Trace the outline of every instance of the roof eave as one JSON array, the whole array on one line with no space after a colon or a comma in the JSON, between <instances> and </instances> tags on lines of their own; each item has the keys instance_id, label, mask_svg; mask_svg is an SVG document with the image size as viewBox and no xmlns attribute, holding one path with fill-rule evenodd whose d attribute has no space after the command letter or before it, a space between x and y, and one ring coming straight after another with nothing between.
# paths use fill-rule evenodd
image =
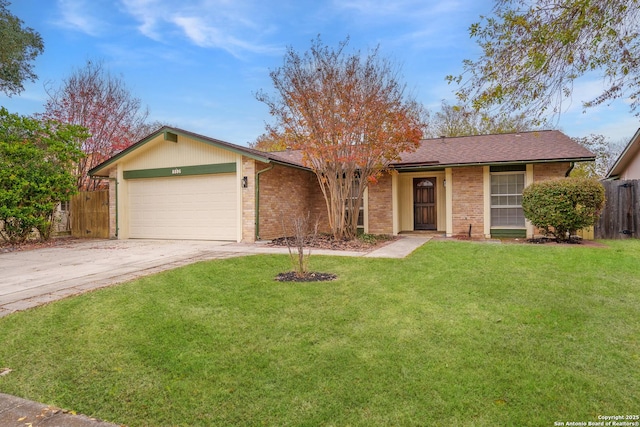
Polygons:
<instances>
[{"instance_id":1,"label":"roof eave","mask_svg":"<svg viewBox=\"0 0 640 427\"><path fill-rule=\"evenodd\" d=\"M579 162L594 161L596 156L590 157L568 158L521 160L497 161L481 162L459 163L442 163L427 165L405 167L399 164L400 168L395 165L391 165L392 168L398 171L423 170L427 170L440 169L454 167L482 166L493 165L519 164L548 163L571 162Z\"/></svg>"},{"instance_id":2,"label":"roof eave","mask_svg":"<svg viewBox=\"0 0 640 427\"><path fill-rule=\"evenodd\" d=\"M605 179L615 179L622 173L621 169L623 169L627 162L626 159L627 155L634 146L635 142L640 139L640 127L620 154L613 165L606 174Z\"/></svg>"},{"instance_id":3,"label":"roof eave","mask_svg":"<svg viewBox=\"0 0 640 427\"><path fill-rule=\"evenodd\" d=\"M310 168L296 163L284 161L279 159L273 159L273 158L269 160L272 163L281 165L298 169L312 172L314 171Z\"/></svg>"}]
</instances>

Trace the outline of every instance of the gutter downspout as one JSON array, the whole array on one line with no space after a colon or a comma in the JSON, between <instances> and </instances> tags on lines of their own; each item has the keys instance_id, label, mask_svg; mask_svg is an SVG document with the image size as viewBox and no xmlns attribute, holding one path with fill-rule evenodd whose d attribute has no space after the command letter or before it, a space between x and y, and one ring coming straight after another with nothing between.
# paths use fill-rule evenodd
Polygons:
<instances>
[{"instance_id":1,"label":"gutter downspout","mask_svg":"<svg viewBox=\"0 0 640 427\"><path fill-rule=\"evenodd\" d=\"M571 162L570 165L570 166L566 173L565 172L565 177L569 177L570 173L571 173L575 166L575 162Z\"/></svg>"},{"instance_id":2,"label":"gutter downspout","mask_svg":"<svg viewBox=\"0 0 640 427\"><path fill-rule=\"evenodd\" d=\"M272 165L265 169L256 172L255 177L255 241L260 240L259 231L259 206L260 186L260 182L259 178L262 173L269 171L273 169L275 165Z\"/></svg>"}]
</instances>

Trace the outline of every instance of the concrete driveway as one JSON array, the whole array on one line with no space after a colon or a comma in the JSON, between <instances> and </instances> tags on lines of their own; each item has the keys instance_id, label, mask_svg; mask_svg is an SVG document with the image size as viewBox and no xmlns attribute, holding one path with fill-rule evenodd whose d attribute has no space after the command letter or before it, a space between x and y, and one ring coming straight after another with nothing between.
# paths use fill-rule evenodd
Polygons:
<instances>
[{"instance_id":1,"label":"concrete driveway","mask_svg":"<svg viewBox=\"0 0 640 427\"><path fill-rule=\"evenodd\" d=\"M25 251L19 251L0 254L0 317L15 311L27 309L41 304L102 287L126 281L142 276L203 260L228 258L247 254L238 247L228 242L202 241L124 240L92 240L88 241L75 241L55 247ZM225 250L225 245L233 245L229 250Z\"/></svg>"},{"instance_id":2,"label":"concrete driveway","mask_svg":"<svg viewBox=\"0 0 640 427\"><path fill-rule=\"evenodd\" d=\"M0 253L0 318L12 312L27 309L76 294L131 280L140 277L199 261L234 257L262 253L288 253L287 248L269 247L263 244L246 244L233 242L157 240L96 240L80 241L74 240L60 246L24 251ZM370 252L322 250L313 250L314 255L327 255L402 258L429 240L431 236L407 236Z\"/></svg>"}]
</instances>

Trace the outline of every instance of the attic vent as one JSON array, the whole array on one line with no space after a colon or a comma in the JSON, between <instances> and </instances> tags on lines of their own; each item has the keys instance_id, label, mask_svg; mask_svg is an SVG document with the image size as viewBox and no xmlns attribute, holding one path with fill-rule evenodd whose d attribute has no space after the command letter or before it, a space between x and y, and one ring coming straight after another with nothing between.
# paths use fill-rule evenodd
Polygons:
<instances>
[{"instance_id":1,"label":"attic vent","mask_svg":"<svg viewBox=\"0 0 640 427\"><path fill-rule=\"evenodd\" d=\"M164 137L165 141L168 141L177 143L178 141L178 135L174 133L167 131L164 132Z\"/></svg>"}]
</instances>

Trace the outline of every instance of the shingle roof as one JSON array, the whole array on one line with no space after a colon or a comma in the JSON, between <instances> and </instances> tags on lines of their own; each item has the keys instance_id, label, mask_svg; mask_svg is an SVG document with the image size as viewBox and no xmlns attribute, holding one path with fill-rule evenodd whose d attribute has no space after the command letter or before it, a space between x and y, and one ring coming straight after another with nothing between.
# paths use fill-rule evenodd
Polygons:
<instances>
[{"instance_id":1,"label":"shingle roof","mask_svg":"<svg viewBox=\"0 0 640 427\"><path fill-rule=\"evenodd\" d=\"M402 154L400 161L395 165L407 164L434 163L442 165L484 164L495 163L570 160L590 160L594 159L594 154L561 132L553 130L517 133L428 139L421 141L420 147L414 152Z\"/></svg>"},{"instance_id":2,"label":"shingle roof","mask_svg":"<svg viewBox=\"0 0 640 427\"><path fill-rule=\"evenodd\" d=\"M439 167L458 165L510 163L520 162L577 161L594 160L594 154L561 132L554 130L545 130L507 134L502 134L424 139L416 151L403 153L400 160L391 164L396 168L424 166ZM302 151L288 150L278 152L266 153L268 157L274 160L302 166Z\"/></svg>"},{"instance_id":3,"label":"shingle roof","mask_svg":"<svg viewBox=\"0 0 640 427\"><path fill-rule=\"evenodd\" d=\"M523 162L568 161L577 161L594 160L594 154L571 139L560 131L546 130L519 133L424 139L416 151L403 153L400 160L390 165L397 169L420 167L432 167L439 168L456 165L489 164ZM261 161L272 161L288 165L306 168L303 162L303 152L299 150L288 150L276 152L265 152L237 145L177 128L164 127L89 171L90 175L105 175L106 167L163 132L173 132L180 133L211 144L234 151Z\"/></svg>"},{"instance_id":4,"label":"shingle roof","mask_svg":"<svg viewBox=\"0 0 640 427\"><path fill-rule=\"evenodd\" d=\"M303 152L300 150L293 150L289 150L263 153L272 160L279 162L290 164L298 166L303 166Z\"/></svg>"}]
</instances>

